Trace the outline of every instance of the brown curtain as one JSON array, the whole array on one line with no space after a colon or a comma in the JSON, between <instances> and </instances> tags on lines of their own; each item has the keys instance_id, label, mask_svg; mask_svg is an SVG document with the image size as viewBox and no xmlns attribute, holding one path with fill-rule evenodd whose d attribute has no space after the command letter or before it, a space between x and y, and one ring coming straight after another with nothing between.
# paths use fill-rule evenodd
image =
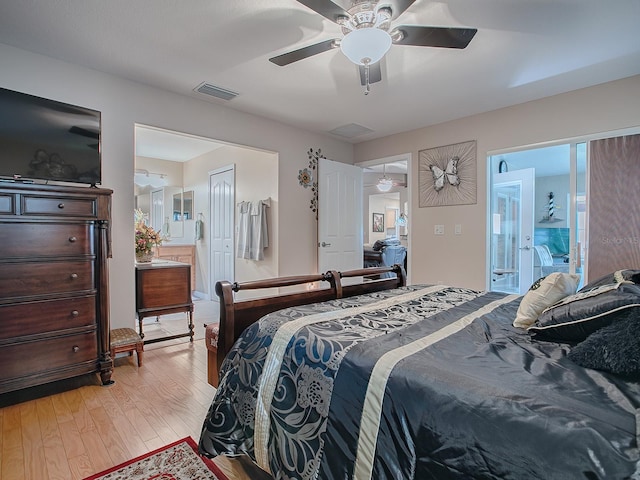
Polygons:
<instances>
[{"instance_id":1,"label":"brown curtain","mask_svg":"<svg viewBox=\"0 0 640 480\"><path fill-rule=\"evenodd\" d=\"M590 141L588 212L588 236L587 265L588 282L614 271L627 268L640 269L640 135L626 136Z\"/></svg>"}]
</instances>

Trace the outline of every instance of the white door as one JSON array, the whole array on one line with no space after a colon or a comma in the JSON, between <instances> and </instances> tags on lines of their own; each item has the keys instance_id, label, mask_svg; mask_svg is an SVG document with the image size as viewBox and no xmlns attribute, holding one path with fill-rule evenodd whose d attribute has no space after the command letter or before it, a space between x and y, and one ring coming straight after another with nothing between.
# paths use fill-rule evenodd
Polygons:
<instances>
[{"instance_id":1,"label":"white door","mask_svg":"<svg viewBox=\"0 0 640 480\"><path fill-rule=\"evenodd\" d=\"M535 195L535 169L529 168L494 174L492 187L491 228L491 259L490 266L491 290L512 293L525 293L533 282L533 248L534 240L533 235Z\"/></svg>"},{"instance_id":2,"label":"white door","mask_svg":"<svg viewBox=\"0 0 640 480\"><path fill-rule=\"evenodd\" d=\"M340 271L363 268L363 227L362 210L363 194L362 190L363 180L362 168L325 159L319 159L318 170L318 269L321 273L332 269Z\"/></svg>"},{"instance_id":3,"label":"white door","mask_svg":"<svg viewBox=\"0 0 640 480\"><path fill-rule=\"evenodd\" d=\"M222 280L234 282L234 243L235 221L235 168L231 166L211 172L209 178L210 218L210 295L213 300L219 300L214 291L215 283Z\"/></svg>"}]
</instances>

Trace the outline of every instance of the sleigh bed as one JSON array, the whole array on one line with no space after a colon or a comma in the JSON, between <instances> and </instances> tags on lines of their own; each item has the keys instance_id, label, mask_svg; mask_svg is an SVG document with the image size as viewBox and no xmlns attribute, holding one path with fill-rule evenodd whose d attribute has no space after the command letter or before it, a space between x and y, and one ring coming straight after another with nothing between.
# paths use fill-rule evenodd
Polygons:
<instances>
[{"instance_id":1,"label":"sleigh bed","mask_svg":"<svg viewBox=\"0 0 640 480\"><path fill-rule=\"evenodd\" d=\"M603 279L545 309L540 318L552 311L550 323L532 325L530 330L512 326L522 304L531 298L439 285L405 285L402 267L386 268L235 284L223 282L216 287L221 298L220 336L237 337L221 365L218 389L205 420L199 444L203 455L247 455L276 479L561 479L640 478L639 426L640 388L634 359L640 311L640 273ZM571 351L606 331L622 338L621 353L605 349L604 360L623 354L623 374L580 366ZM233 301L233 291L287 286L326 282L329 287L253 300ZM373 271L378 274L394 270L397 277L344 286L345 278L356 278ZM579 318L581 308L587 308L586 320ZM597 357L597 353L586 355L587 363ZM572 317L562 324L561 314Z\"/></svg>"}]
</instances>

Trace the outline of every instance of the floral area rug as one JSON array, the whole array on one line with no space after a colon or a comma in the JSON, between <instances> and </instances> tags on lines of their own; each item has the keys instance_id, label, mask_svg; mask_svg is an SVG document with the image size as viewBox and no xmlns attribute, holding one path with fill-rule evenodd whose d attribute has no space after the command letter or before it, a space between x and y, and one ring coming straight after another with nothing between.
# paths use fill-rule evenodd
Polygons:
<instances>
[{"instance_id":1,"label":"floral area rug","mask_svg":"<svg viewBox=\"0 0 640 480\"><path fill-rule=\"evenodd\" d=\"M197 452L197 445L191 437L187 437L180 440L101 472L86 478L85 480L229 480L211 460L205 457L201 457Z\"/></svg>"}]
</instances>

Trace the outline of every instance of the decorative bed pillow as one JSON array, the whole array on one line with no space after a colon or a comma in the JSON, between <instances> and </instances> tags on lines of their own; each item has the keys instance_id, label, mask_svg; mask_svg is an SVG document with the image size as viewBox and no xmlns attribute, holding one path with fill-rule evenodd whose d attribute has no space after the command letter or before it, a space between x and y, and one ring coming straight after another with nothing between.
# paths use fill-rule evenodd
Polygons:
<instances>
[{"instance_id":1,"label":"decorative bed pillow","mask_svg":"<svg viewBox=\"0 0 640 480\"><path fill-rule=\"evenodd\" d=\"M630 282L640 284L640 270L625 269L623 270L619 270L590 282L579 290L581 292L585 292L604 285L618 284L625 282Z\"/></svg>"},{"instance_id":2,"label":"decorative bed pillow","mask_svg":"<svg viewBox=\"0 0 640 480\"><path fill-rule=\"evenodd\" d=\"M526 328L530 326L536 321L543 310L566 297L575 293L580 279L578 275L555 272L540 279L533 284L522 299L517 312L516 318L513 323L514 327Z\"/></svg>"},{"instance_id":3,"label":"decorative bed pillow","mask_svg":"<svg viewBox=\"0 0 640 480\"><path fill-rule=\"evenodd\" d=\"M619 321L605 327L591 334L583 341L571 349L567 357L578 365L588 368L600 370L622 376L634 380L640 380L640 322L640 318L631 316L623 320Z\"/></svg>"},{"instance_id":4,"label":"decorative bed pillow","mask_svg":"<svg viewBox=\"0 0 640 480\"><path fill-rule=\"evenodd\" d=\"M534 325L530 327L528 331L546 339L575 342L579 342L585 339L590 334L601 328L628 317L640 315L640 285L625 282L616 284L603 285L587 291L581 291L564 299L543 311Z\"/></svg>"}]
</instances>

